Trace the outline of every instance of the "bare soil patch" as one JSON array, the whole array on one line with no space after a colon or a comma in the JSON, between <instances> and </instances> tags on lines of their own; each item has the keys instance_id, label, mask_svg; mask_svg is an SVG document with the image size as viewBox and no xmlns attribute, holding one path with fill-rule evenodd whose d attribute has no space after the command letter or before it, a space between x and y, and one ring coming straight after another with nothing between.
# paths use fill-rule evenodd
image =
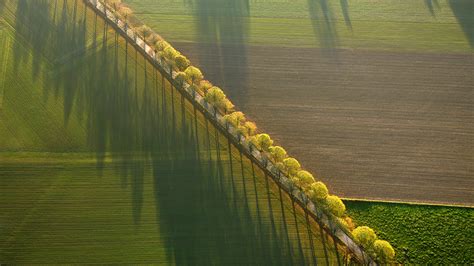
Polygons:
<instances>
[{"instance_id":1,"label":"bare soil patch","mask_svg":"<svg viewBox=\"0 0 474 266\"><path fill-rule=\"evenodd\" d=\"M473 143L474 131L473 66L474 56L470 54L426 54L338 50L326 51L308 48L252 47L176 43L175 46L202 67L208 79L223 87L237 105L265 131L269 133L307 168L313 171L328 184L333 193L346 197L357 198L468 205L474 205Z\"/></svg>"}]
</instances>

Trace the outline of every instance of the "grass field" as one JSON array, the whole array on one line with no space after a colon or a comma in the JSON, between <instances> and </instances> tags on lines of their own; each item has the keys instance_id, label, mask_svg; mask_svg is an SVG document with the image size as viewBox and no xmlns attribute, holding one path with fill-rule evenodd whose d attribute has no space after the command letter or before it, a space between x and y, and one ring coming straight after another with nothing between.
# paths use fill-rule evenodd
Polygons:
<instances>
[{"instance_id":1,"label":"grass field","mask_svg":"<svg viewBox=\"0 0 474 266\"><path fill-rule=\"evenodd\" d=\"M344 254L343 247L338 246L285 195L240 153L199 114L195 115L192 105L180 97L149 63L80 1L19 1L6 1L2 7L3 29L11 45L0 54L6 61L6 84L0 116L0 205L4 206L0 215L1 234L0 247L0 262L5 263L148 263L207 265L236 263L244 265L259 264L283 265L305 263L337 264Z\"/></svg>"},{"instance_id":2,"label":"grass field","mask_svg":"<svg viewBox=\"0 0 474 266\"><path fill-rule=\"evenodd\" d=\"M405 0L374 1L368 0L347 1L305 0L283 1L279 0L265 1L224 1L202 0L187 1L157 0L126 0L143 20L155 29L167 39L174 42L212 42L217 39L231 43L242 42L252 45L296 47L351 48L351 49L411 51L433 51L470 52L472 47L466 35L472 36L472 24L469 30L470 17L468 11L473 4L464 0L439 1L430 8L429 1L417 0L413 1Z\"/></svg>"},{"instance_id":3,"label":"grass field","mask_svg":"<svg viewBox=\"0 0 474 266\"><path fill-rule=\"evenodd\" d=\"M345 201L350 214L358 224L366 224L375 229L380 238L389 240L395 248L397 261L404 264L472 264L474 260L474 241L472 237L474 233L474 228L471 222L474 218L474 210L471 208L436 206L356 201Z\"/></svg>"},{"instance_id":4,"label":"grass field","mask_svg":"<svg viewBox=\"0 0 474 266\"><path fill-rule=\"evenodd\" d=\"M142 1L126 0L141 18L170 41L204 71L209 80L222 87L239 108L250 118L255 120L262 130L269 133L306 167L323 179L336 194L350 198L455 204L474 206L472 140L474 132L472 91L473 87L472 18L465 10L472 10L472 1L459 0L439 1L349 1L348 11L353 31L344 19L343 1L250 1L248 9L243 1Z\"/></svg>"}]
</instances>

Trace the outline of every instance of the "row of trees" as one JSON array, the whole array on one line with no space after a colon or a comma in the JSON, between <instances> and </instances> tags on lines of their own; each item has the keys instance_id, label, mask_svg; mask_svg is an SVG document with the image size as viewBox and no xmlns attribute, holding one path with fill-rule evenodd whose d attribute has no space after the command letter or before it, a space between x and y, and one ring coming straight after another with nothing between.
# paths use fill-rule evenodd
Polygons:
<instances>
[{"instance_id":1,"label":"row of trees","mask_svg":"<svg viewBox=\"0 0 474 266\"><path fill-rule=\"evenodd\" d=\"M300 164L296 159L289 156L284 148L277 146L268 134L263 133L257 134L257 128L254 122L248 121L242 112L234 110L234 106L221 89L205 79L201 71L196 67L192 66L188 59L147 26L142 24L132 16L133 11L119 0L105 0L126 23L130 27L145 40L147 44L155 49L155 55L162 65L168 65L171 77L175 71L175 81L181 86L188 84L188 88L194 97L198 93L205 98L206 103L213 107L215 118L218 113L223 114L222 119L226 126L234 128L239 140L245 139L251 148L257 148L261 153L264 160L269 160L277 169L288 177L293 188L301 191L317 206L322 209L333 219L352 233L353 239L381 262L388 262L393 259L395 253L389 242L382 240L378 240L374 230L366 226L360 226L356 228L351 218L347 216L345 204L338 196L330 194L326 185L312 174L302 168Z\"/></svg>"}]
</instances>

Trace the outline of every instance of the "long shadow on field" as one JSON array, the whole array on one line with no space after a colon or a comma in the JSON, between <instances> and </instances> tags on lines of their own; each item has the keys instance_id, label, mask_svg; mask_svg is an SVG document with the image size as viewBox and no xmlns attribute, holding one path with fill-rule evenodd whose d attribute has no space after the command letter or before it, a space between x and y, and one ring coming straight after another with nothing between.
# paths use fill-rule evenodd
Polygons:
<instances>
[{"instance_id":1,"label":"long shadow on field","mask_svg":"<svg viewBox=\"0 0 474 266\"><path fill-rule=\"evenodd\" d=\"M464 33L466 37L469 42L471 47L474 47L474 18L473 14L474 8L474 1L468 0L449 0L449 4Z\"/></svg>"},{"instance_id":2,"label":"long shadow on field","mask_svg":"<svg viewBox=\"0 0 474 266\"><path fill-rule=\"evenodd\" d=\"M438 0L425 0L425 4L429 11L432 16L433 16L437 15L435 13L435 8L438 9L440 8Z\"/></svg>"},{"instance_id":3,"label":"long shadow on field","mask_svg":"<svg viewBox=\"0 0 474 266\"><path fill-rule=\"evenodd\" d=\"M169 260L179 265L291 265L292 257L283 249L279 239L270 234L269 224L265 221L259 228L251 216L245 215L245 202L252 199L246 197L236 203L233 179L230 174L223 169L229 166L225 164L225 149L221 149L222 155L218 151L214 161L201 160L197 157L195 141L190 135L177 134L172 147L174 152L158 153L153 156L154 185L156 201L157 221L164 240Z\"/></svg>"},{"instance_id":4,"label":"long shadow on field","mask_svg":"<svg viewBox=\"0 0 474 266\"><path fill-rule=\"evenodd\" d=\"M194 0L195 10L195 15L197 19L197 28L199 48L199 61L209 78L217 83L217 85L222 86L229 95L231 99L239 105L245 104L247 81L247 59L245 42L247 37L248 30L249 0Z\"/></svg>"},{"instance_id":5,"label":"long shadow on field","mask_svg":"<svg viewBox=\"0 0 474 266\"><path fill-rule=\"evenodd\" d=\"M300 240L290 234L286 220L279 222L276 213L279 207L270 201L270 191L255 189L255 195L250 196L251 187L246 187L244 179L251 177L238 174L238 169L243 165L236 155L231 155L228 144L208 122L204 127L201 120L198 138L198 122L188 104L187 110L182 99L147 61L130 45L123 45L124 40L113 31L90 11L81 8L82 1L59 1L50 2L47 7L51 11L49 18L42 10L36 17L34 10L41 7L30 1L23 1L18 4L28 17L20 18L20 22L50 30L50 37L28 37L31 45L39 44L39 51L49 59L52 67L49 80L53 89L44 93L64 96L64 117L76 116L82 121L86 131L89 148L96 156L98 173L112 161L121 177L122 185L131 189L132 215L135 226L140 227L146 174L152 172L157 221L170 262L195 265L236 264L282 265L303 264L310 261L301 246ZM258 198L262 199L256 208L250 208L250 202ZM86 36L94 35L92 47L87 45ZM42 25L46 21L50 23L48 27ZM292 254L304 254L299 257Z\"/></svg>"},{"instance_id":6,"label":"long shadow on field","mask_svg":"<svg viewBox=\"0 0 474 266\"><path fill-rule=\"evenodd\" d=\"M16 42L14 46L14 65L15 71L17 74L20 63L27 63L30 59L32 62L33 74L36 79L39 70L43 63L43 52L46 50L48 42L50 38L51 31L54 27L51 22L49 1L45 0L32 1L24 0L18 0L16 11L15 32L15 38ZM31 60L29 50L24 48L23 43L18 40L22 40L31 45Z\"/></svg>"},{"instance_id":7,"label":"long shadow on field","mask_svg":"<svg viewBox=\"0 0 474 266\"><path fill-rule=\"evenodd\" d=\"M85 13L78 14L78 0L69 1L59 0L52 1L42 0L35 1L19 0L17 4L15 27L15 45L13 46L15 59L14 67L17 71L21 64L25 65L31 60L33 79L38 79L41 70L47 83L44 97L48 97L53 89L56 96L62 92L65 100L65 118L66 122L70 115L76 91L80 88L84 73L82 68L75 68L78 62L84 61L86 46L86 29L87 17ZM26 43L31 49L24 48Z\"/></svg>"},{"instance_id":8,"label":"long shadow on field","mask_svg":"<svg viewBox=\"0 0 474 266\"><path fill-rule=\"evenodd\" d=\"M3 9L5 8L6 4L6 2L9 0L3 0L1 1L0 2L0 14L3 14Z\"/></svg>"},{"instance_id":9,"label":"long shadow on field","mask_svg":"<svg viewBox=\"0 0 474 266\"><path fill-rule=\"evenodd\" d=\"M349 7L348 0L340 0L341 9L343 14L344 19L346 26L352 30L352 25L349 13Z\"/></svg>"},{"instance_id":10,"label":"long shadow on field","mask_svg":"<svg viewBox=\"0 0 474 266\"><path fill-rule=\"evenodd\" d=\"M331 51L335 49L338 43L338 37L335 22L336 21L330 3L326 0L308 0L309 13L315 37L317 38L320 44L320 47L328 51ZM347 10L347 3L342 0L341 4L344 10ZM344 17L349 17L348 12L349 11L344 11ZM350 20L351 19L347 18L346 23L349 21L350 24Z\"/></svg>"},{"instance_id":11,"label":"long shadow on field","mask_svg":"<svg viewBox=\"0 0 474 266\"><path fill-rule=\"evenodd\" d=\"M43 74L44 88L45 102L53 93L55 97L63 96L65 127L74 111L86 128L88 149L96 153L98 171L102 171L107 156L118 165L118 172L123 178L122 182L125 187L130 183L132 190L134 222L139 223L142 201L143 181L145 160L143 154L151 144L143 135L152 136L153 124L148 122L157 115L150 109L143 108L146 102L157 97L149 94L148 83L143 86L140 93L142 102L137 102L138 92L130 90L134 80L140 79L132 69L123 71L123 66L128 67L127 61L123 62L118 56L118 41L110 42L116 35L109 33L110 28L105 24L89 18L97 18L92 11L84 8L84 4L79 0L32 1L20 0L17 4L16 39L20 41L14 46L14 52L17 59L15 68L26 66L32 59L33 79L39 78L38 74ZM87 47L87 30L88 25L94 28L94 40L103 40ZM25 49L25 44L33 49Z\"/></svg>"}]
</instances>

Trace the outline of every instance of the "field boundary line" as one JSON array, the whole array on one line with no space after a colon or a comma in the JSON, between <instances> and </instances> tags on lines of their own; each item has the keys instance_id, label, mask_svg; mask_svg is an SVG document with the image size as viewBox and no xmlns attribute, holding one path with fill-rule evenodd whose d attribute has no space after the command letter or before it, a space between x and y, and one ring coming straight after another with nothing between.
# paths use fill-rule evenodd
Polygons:
<instances>
[{"instance_id":1,"label":"field boundary line","mask_svg":"<svg viewBox=\"0 0 474 266\"><path fill-rule=\"evenodd\" d=\"M392 200L385 200L369 199L351 198L347 198L343 197L342 200L346 201L357 202L376 203L380 203L401 204L405 205L422 206L443 207L468 208L474 210L474 205L453 204L445 203L447 204L441 203L419 202L412 202Z\"/></svg>"}]
</instances>

